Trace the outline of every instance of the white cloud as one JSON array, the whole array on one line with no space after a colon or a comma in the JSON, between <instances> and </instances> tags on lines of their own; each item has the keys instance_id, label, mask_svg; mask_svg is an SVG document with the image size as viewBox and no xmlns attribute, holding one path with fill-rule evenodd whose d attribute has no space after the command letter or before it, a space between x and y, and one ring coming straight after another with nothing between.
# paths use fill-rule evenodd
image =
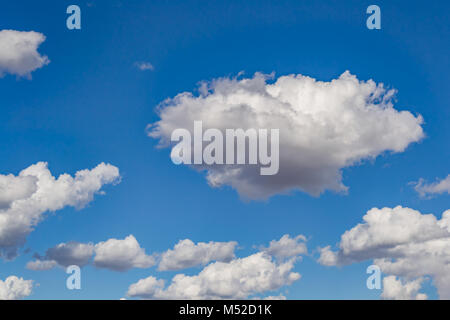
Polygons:
<instances>
[{"instance_id":1,"label":"white cloud","mask_svg":"<svg viewBox=\"0 0 450 320\"><path fill-rule=\"evenodd\" d=\"M154 66L151 63L147 62L136 62L135 65L139 70L144 71L150 70L154 70Z\"/></svg>"},{"instance_id":2,"label":"white cloud","mask_svg":"<svg viewBox=\"0 0 450 320\"><path fill-rule=\"evenodd\" d=\"M0 279L0 300L16 300L24 298L28 296L32 293L33 281L31 280L25 280L16 276L8 276L4 281Z\"/></svg>"},{"instance_id":3,"label":"white cloud","mask_svg":"<svg viewBox=\"0 0 450 320\"><path fill-rule=\"evenodd\" d=\"M270 243L268 248L262 248L261 250L272 256L279 258L283 258L292 257L307 253L307 247L305 243L306 239L304 235L299 235L292 239L288 234L281 236L280 240L272 240Z\"/></svg>"},{"instance_id":4,"label":"white cloud","mask_svg":"<svg viewBox=\"0 0 450 320\"><path fill-rule=\"evenodd\" d=\"M80 209L93 200L95 194L99 192L103 185L117 182L120 177L118 168L111 165L102 163L91 170L82 170L77 172L74 177L67 174L62 174L56 179L47 168L47 163L40 162L20 172L18 178L31 177L35 182L36 186L36 190L27 194L28 197L22 198L23 194L18 198L9 203L9 207L0 209L0 256L10 260L17 255L18 248L24 244L27 236L44 217L44 213L49 211L52 212L59 210L67 206L71 206Z\"/></svg>"},{"instance_id":5,"label":"white cloud","mask_svg":"<svg viewBox=\"0 0 450 320\"><path fill-rule=\"evenodd\" d=\"M125 271L134 268L149 268L155 264L155 260L153 256L146 255L145 249L141 248L139 244L133 235L130 235L123 240L117 239L110 239L104 242L101 242L95 245L95 252L94 265L99 268L105 268L117 271Z\"/></svg>"},{"instance_id":6,"label":"white cloud","mask_svg":"<svg viewBox=\"0 0 450 320\"><path fill-rule=\"evenodd\" d=\"M205 267L198 275L190 276L182 274L178 274L174 276L169 286L164 289L164 282L153 277L143 279L130 286L127 295L131 297L136 297L156 299L245 299L252 295L276 290L286 285L289 285L300 279L300 274L291 271L294 266L295 258L291 259L282 263L277 263L273 261L271 256L263 252L260 252L247 257L235 259L229 262L214 262Z\"/></svg>"},{"instance_id":7,"label":"white cloud","mask_svg":"<svg viewBox=\"0 0 450 320\"><path fill-rule=\"evenodd\" d=\"M150 276L150 277L143 279L139 280L138 282L131 285L128 290L127 295L131 297L138 297L151 299L154 295L161 291L164 287L164 280L159 280L154 277Z\"/></svg>"},{"instance_id":8,"label":"white cloud","mask_svg":"<svg viewBox=\"0 0 450 320\"><path fill-rule=\"evenodd\" d=\"M23 76L30 77L31 72L48 64L50 61L47 56L41 55L37 50L41 43L45 42L45 36L41 33L35 32L33 31L27 32L11 30L0 30L0 78L6 73L13 74L19 76Z\"/></svg>"},{"instance_id":9,"label":"white cloud","mask_svg":"<svg viewBox=\"0 0 450 320\"><path fill-rule=\"evenodd\" d=\"M420 290L423 279L418 279L408 282L402 283L401 280L394 276L388 276L383 279L383 291L381 295L381 299L392 300L427 300L427 295L422 293L418 293L419 289Z\"/></svg>"},{"instance_id":10,"label":"white cloud","mask_svg":"<svg viewBox=\"0 0 450 320\"><path fill-rule=\"evenodd\" d=\"M329 82L325 82L301 75L291 75L279 77L274 83L268 83L269 77L258 73L252 78L238 80L226 78L214 80L210 83L202 83L199 96L185 92L165 101L160 106L160 116L161 120L149 126L149 136L158 139L161 146L169 146L172 132L179 128L185 128L192 133L194 121L199 120L203 121L203 129L216 128L223 132L227 129L280 129L280 168L278 174L271 176L261 176L257 165L231 165L193 166L197 169L207 171L207 181L214 187L229 185L245 198L259 199L294 190L301 190L313 195L318 195L326 190L346 192L347 188L342 182L342 169L360 163L365 159L372 159L386 151L403 152L409 144L420 140L424 135L421 125L423 121L421 116L416 117L408 111L399 111L394 108L392 103L395 90L385 90L382 83L377 85L374 81L359 81L355 76L346 71L340 77Z\"/></svg>"},{"instance_id":11,"label":"white cloud","mask_svg":"<svg viewBox=\"0 0 450 320\"><path fill-rule=\"evenodd\" d=\"M420 196L424 197L437 194L441 194L446 193L450 194L450 173L446 178L436 182L429 184L425 183L424 179L420 179L416 184L415 186L415 190L420 194Z\"/></svg>"},{"instance_id":12,"label":"white cloud","mask_svg":"<svg viewBox=\"0 0 450 320\"><path fill-rule=\"evenodd\" d=\"M450 210L445 211L440 220L431 214L424 214L412 209L398 206L394 208L370 209L363 218L364 222L345 232L342 236L337 251L332 251L330 246L321 249L319 263L326 265L344 265L367 260L374 260L373 263L379 266L384 273L397 276L409 282L419 283L418 279L425 277L431 277L441 299L450 299ZM396 285L391 278L389 284Z\"/></svg>"},{"instance_id":13,"label":"white cloud","mask_svg":"<svg viewBox=\"0 0 450 320\"><path fill-rule=\"evenodd\" d=\"M218 261L227 262L235 258L234 251L237 242L210 242L208 243L200 242L196 244L188 239L184 240L180 240L175 246L173 250L170 249L162 254L158 269L161 270L178 270L203 264L204 265L212 261Z\"/></svg>"}]
</instances>

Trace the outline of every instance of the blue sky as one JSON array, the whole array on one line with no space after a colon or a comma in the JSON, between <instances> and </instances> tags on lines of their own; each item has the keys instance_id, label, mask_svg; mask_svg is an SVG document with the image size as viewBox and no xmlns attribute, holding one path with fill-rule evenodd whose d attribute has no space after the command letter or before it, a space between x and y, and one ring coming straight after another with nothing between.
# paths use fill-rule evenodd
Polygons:
<instances>
[{"instance_id":1,"label":"blue sky","mask_svg":"<svg viewBox=\"0 0 450 320\"><path fill-rule=\"evenodd\" d=\"M365 23L368 16L365 12L371 1L82 1L75 3L64 1L27 1L3 2L0 14L0 29L40 32L47 37L37 50L50 58L51 63L33 72L31 80L8 74L0 79L0 174L16 174L38 161L47 161L53 176L94 167L103 161L120 168L121 183L104 187L105 195L99 195L85 208L78 211L70 207L51 213L29 235L18 257L12 261L0 260L0 280L12 274L39 282L29 299L118 299L125 295L130 284L151 275L168 281L178 272L159 272L154 268L115 272L88 266L82 269L82 290L66 290L64 270L35 271L24 268L34 252L42 254L49 248L67 241L96 242L134 235L147 253L162 252L174 246L179 240L188 238L195 242L235 241L239 243L236 255L243 258L255 252L254 246L265 245L285 234L307 236L308 253L293 269L303 275L301 279L276 291L291 299L378 299L381 290L367 290L365 269L372 261L365 261L338 268L319 265L317 248L336 244L343 233L361 222L364 214L373 207L394 207L399 205L438 216L448 208L448 194L427 198L420 197L409 183L422 178L429 182L448 175L449 141L449 32L447 14L450 8L446 1L375 1L381 9L382 30L368 30ZM363 81L371 79L397 90L395 109L423 115L425 138L399 153L385 153L373 160L343 169L343 183L350 188L347 195L327 191L317 198L299 191L286 195L276 195L265 201L243 201L231 187L211 188L203 175L184 166L176 166L169 160L170 149L156 149L158 141L147 136L145 126L160 120L155 108L161 101L185 91L194 91L200 81L233 76L244 70L246 78L257 72L275 73L275 77L291 74L303 74L325 82L334 79L347 70ZM82 14L82 30L67 30L65 9L71 4L79 4ZM422 290L431 298L437 298L436 289L427 280ZM153 65L153 70L140 71L134 64L145 60ZM200 266L181 271L186 274L198 274Z\"/></svg>"}]
</instances>

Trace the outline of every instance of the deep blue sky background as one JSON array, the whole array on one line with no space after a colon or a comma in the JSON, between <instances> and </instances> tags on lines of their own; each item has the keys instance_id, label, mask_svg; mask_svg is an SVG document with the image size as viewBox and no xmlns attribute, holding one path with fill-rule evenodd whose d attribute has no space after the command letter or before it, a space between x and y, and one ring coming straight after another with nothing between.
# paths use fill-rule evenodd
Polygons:
<instances>
[{"instance_id":1,"label":"deep blue sky background","mask_svg":"<svg viewBox=\"0 0 450 320\"><path fill-rule=\"evenodd\" d=\"M116 299L122 297L130 284L150 275L170 279L173 274L156 272L155 268L118 273L86 267L83 271L83 290L68 291L65 287L66 275L62 269L40 272L24 269L33 252L40 252L61 242L71 241L93 242L134 235L147 252L164 251L181 239L189 238L195 241L239 241L238 257L254 253L253 245L264 245L286 233L307 235L311 255L295 267L303 279L280 291L290 299L341 298L378 298L380 291L367 290L365 268L371 263L364 263L338 269L320 266L315 261L317 247L336 243L343 232L357 224L369 208L402 205L439 216L448 208L448 195L427 200L420 199L408 183L422 177L430 181L448 175L449 143L449 37L448 17L449 1L249 1L2 1L0 13L0 29L41 32L48 37L38 50L49 57L52 63L33 73L33 80L17 79L10 75L0 79L0 173L15 173L38 161L47 161L54 175L93 167L103 161L119 167L123 178L119 185L106 188L107 194L98 198L80 212L67 208L43 221L28 238L26 248L32 249L12 262L0 261L0 279L12 274L40 282L31 299L61 298L97 298ZM242 202L235 191L228 188L211 189L202 176L186 167L173 165L169 158L170 149L156 150L156 141L146 137L145 126L159 119L154 109L158 103L183 91L193 91L199 81L238 74L242 70L248 77L257 71L279 75L301 73L323 81L335 78L347 69L363 80L374 79L398 90L396 108L422 114L427 137L421 143L411 145L404 153L379 157L376 161L345 169L343 183L350 187L348 195L326 193L317 198L301 193L285 196L276 196L265 202ZM71 4L80 5L82 12L82 31L66 30L66 7ZM366 8L371 4L380 5L382 17L382 30L366 29ZM150 61L155 70L143 72L134 67L135 61ZM425 291L432 299L436 297L434 289L426 287ZM200 269L194 268L186 273L197 273Z\"/></svg>"}]
</instances>

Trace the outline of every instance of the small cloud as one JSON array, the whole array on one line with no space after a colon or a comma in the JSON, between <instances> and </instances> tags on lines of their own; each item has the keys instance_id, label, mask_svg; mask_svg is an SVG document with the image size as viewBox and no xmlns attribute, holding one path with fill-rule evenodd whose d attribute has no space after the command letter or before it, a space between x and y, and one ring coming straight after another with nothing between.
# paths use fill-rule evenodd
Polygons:
<instances>
[{"instance_id":1,"label":"small cloud","mask_svg":"<svg viewBox=\"0 0 450 320\"><path fill-rule=\"evenodd\" d=\"M151 63L147 62L137 62L134 64L139 70L143 71L152 70L154 70L154 66Z\"/></svg>"},{"instance_id":2,"label":"small cloud","mask_svg":"<svg viewBox=\"0 0 450 320\"><path fill-rule=\"evenodd\" d=\"M420 196L424 198L431 197L434 195L445 194L445 193L450 194L450 173L446 178L439 180L436 181L432 183L426 183L424 179L420 178L418 182L415 183L413 182L409 184L415 185L414 188L419 194Z\"/></svg>"}]
</instances>

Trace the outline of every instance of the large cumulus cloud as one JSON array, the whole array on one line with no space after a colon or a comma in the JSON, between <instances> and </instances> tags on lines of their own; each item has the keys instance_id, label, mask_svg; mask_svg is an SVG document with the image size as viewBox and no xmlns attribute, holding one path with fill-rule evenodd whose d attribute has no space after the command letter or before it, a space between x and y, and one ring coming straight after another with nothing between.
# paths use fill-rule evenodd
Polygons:
<instances>
[{"instance_id":1,"label":"large cumulus cloud","mask_svg":"<svg viewBox=\"0 0 450 320\"><path fill-rule=\"evenodd\" d=\"M271 176L260 176L259 167L252 165L233 165L196 167L206 171L209 184L215 187L227 185L237 190L242 197L253 199L266 198L276 194L298 189L316 196L326 190L346 192L348 188L343 184L341 170L346 167L358 164L361 160L373 158L386 151L401 152L411 143L419 141L424 135L421 125L423 121L421 115L415 116L410 112L396 110L393 105L394 90L388 90L381 84L376 84L373 80L361 81L347 71L338 78L328 82L301 75L292 75L282 76L270 83L270 76L257 73L253 78L221 78L201 85L198 96L185 92L163 102L160 107L160 120L149 126L149 135L159 140L161 146L169 146L171 134L176 128L186 128L192 133L194 121L199 120L203 121L203 130L215 127L224 133L226 129L280 129L280 166L278 174Z\"/></svg>"}]
</instances>

